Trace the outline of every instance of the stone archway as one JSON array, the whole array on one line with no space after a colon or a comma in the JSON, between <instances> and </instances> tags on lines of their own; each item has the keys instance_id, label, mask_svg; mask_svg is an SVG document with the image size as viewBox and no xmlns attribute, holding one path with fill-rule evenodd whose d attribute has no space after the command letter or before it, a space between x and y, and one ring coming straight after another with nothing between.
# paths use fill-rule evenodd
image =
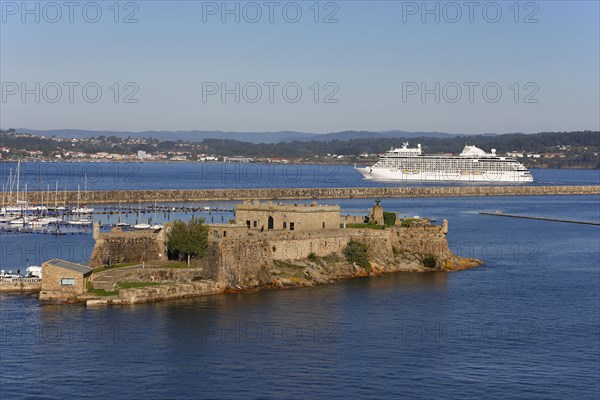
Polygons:
<instances>
[{"instance_id":1,"label":"stone archway","mask_svg":"<svg viewBox=\"0 0 600 400\"><path fill-rule=\"evenodd\" d=\"M274 228L274 220L272 216L269 216L268 221L268 230L273 230Z\"/></svg>"}]
</instances>

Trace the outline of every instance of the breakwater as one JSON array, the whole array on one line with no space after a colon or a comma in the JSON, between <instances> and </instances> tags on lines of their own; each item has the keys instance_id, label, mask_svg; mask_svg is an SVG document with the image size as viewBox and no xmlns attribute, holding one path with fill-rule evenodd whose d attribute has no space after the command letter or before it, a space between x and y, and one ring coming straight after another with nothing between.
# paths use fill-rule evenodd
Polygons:
<instances>
[{"instance_id":1,"label":"breakwater","mask_svg":"<svg viewBox=\"0 0 600 400\"><path fill-rule=\"evenodd\" d=\"M258 199L263 200L283 200L357 198L447 197L515 196L530 195L585 195L600 194L600 185L560 186L514 186L471 186L449 187L387 187L365 188L276 188L254 189L201 189L179 190L147 190L91 191L81 195L83 201L89 204L106 204L146 202L150 203L216 201L229 201ZM58 194L58 203L72 205L77 203L78 192L67 192ZM41 192L28 192L27 199L32 203L40 203L45 193Z\"/></svg>"},{"instance_id":2,"label":"breakwater","mask_svg":"<svg viewBox=\"0 0 600 400\"><path fill-rule=\"evenodd\" d=\"M499 216L504 217L526 219L537 220L555 222L569 223L576 224L593 225L600 226L600 223L596 222L575 220L567 219L554 218L533 216L524 215L508 214L498 211L494 212L481 212L478 214L484 215Z\"/></svg>"},{"instance_id":3,"label":"breakwater","mask_svg":"<svg viewBox=\"0 0 600 400\"><path fill-rule=\"evenodd\" d=\"M41 289L41 278L0 278L0 292L39 292Z\"/></svg>"}]
</instances>

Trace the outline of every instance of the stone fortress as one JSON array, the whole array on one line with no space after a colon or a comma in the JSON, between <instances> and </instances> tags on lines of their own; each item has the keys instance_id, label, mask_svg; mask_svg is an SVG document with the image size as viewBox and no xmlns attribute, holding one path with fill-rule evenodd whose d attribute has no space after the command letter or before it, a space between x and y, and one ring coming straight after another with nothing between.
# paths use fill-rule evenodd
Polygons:
<instances>
[{"instance_id":1,"label":"stone fortress","mask_svg":"<svg viewBox=\"0 0 600 400\"><path fill-rule=\"evenodd\" d=\"M211 233L209 243L211 257L202 264L207 276L229 286L238 287L259 286L272 279L271 273L276 270L273 266L301 262L314 257L330 259L329 265L321 271L306 270L304 276L295 276L297 282L304 280L321 283L342 277L357 276L397 271L424 271L433 269L422 264L426 257L434 257L436 270L461 269L469 264L455 255L449 250L446 238L447 222L440 226L433 225L425 220L414 221L413 226L403 227L398 220L396 225L385 229L375 229L363 223L370 221L380 227L383 223L383 207L377 203L370 211L369 216L342 216L338 205L260 203L262 202L247 202L236 207L236 224L222 225L210 225ZM344 250L351 240L367 243L372 270L368 272L347 263L343 255ZM348 228L346 224L358 224L359 228Z\"/></svg>"},{"instance_id":2,"label":"stone fortress","mask_svg":"<svg viewBox=\"0 0 600 400\"><path fill-rule=\"evenodd\" d=\"M246 225L249 229L272 230L307 231L325 229L338 229L340 222L340 205L320 205L315 202L308 204L290 204L267 202L261 202L257 201L250 202L246 201L236 207L236 223Z\"/></svg>"},{"instance_id":3,"label":"stone fortress","mask_svg":"<svg viewBox=\"0 0 600 400\"><path fill-rule=\"evenodd\" d=\"M411 220L409 225L397 220L395 225L383 227L383 207L377 202L366 216L341 216L339 205L278 203L272 202L246 201L236 206L234 219L227 224L208 224L208 248L205 256L191 261L191 267L174 269L128 268L113 270L122 279L133 281L157 280L167 285L141 289L133 289L121 295L121 302L129 303L198 295L196 282L204 282L203 290L210 286L210 293L253 288L308 286L331 282L339 279L400 271L447 271L472 267L481 264L478 260L461 258L450 252L446 238L447 222L440 226L430 224L428 220ZM165 260L167 252L166 243L170 225L163 230L153 231L123 231L116 229L107 233L100 233L97 226L94 230L95 245L89 266L95 268L112 263L148 263ZM368 270L348 261L343 253L351 240L366 244L370 266ZM168 289L169 284L179 287Z\"/></svg>"}]
</instances>

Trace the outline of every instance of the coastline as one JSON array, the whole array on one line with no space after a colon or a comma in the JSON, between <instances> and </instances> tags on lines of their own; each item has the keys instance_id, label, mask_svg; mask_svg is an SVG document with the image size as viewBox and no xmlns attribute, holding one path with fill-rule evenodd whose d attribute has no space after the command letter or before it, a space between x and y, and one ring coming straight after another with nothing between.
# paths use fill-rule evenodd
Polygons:
<instances>
[{"instance_id":1,"label":"coastline","mask_svg":"<svg viewBox=\"0 0 600 400\"><path fill-rule=\"evenodd\" d=\"M268 163L262 162L251 162L243 163L235 162L213 161L181 160L149 160L141 161L138 159L121 159L107 160L89 159L67 160L43 159L26 159L21 159L22 162L35 163L72 163L76 164L85 163L102 163L109 164L113 163L126 164L215 164L238 165L270 165L274 166L289 165L304 165L309 166L313 165L326 166L336 166L371 165L378 161L378 158L368 158L357 160L351 160L334 162L307 160L290 160L287 162L272 162ZM587 170L591 171L600 170L600 166L593 168L589 168L574 166L560 167L544 165L527 166L529 169L550 170L554 169L559 170ZM19 160L14 160L0 159L0 164L17 163Z\"/></svg>"},{"instance_id":2,"label":"coastline","mask_svg":"<svg viewBox=\"0 0 600 400\"><path fill-rule=\"evenodd\" d=\"M457 263L445 267L438 270L432 270L415 264L397 268L391 268L387 266L375 266L369 274L360 267L345 263L344 273L339 272L328 276L321 275L317 278L309 275L305 278L276 278L270 282L253 284L246 286L227 287L216 282L207 281L178 283L169 283L148 287L122 290L118 296L104 297L86 294L66 301L66 303L81 303L85 302L87 306L130 305L213 295L221 295L245 293L253 293L265 290L288 289L294 289L335 284L342 281L353 279L362 279L398 273L444 273L455 272L477 267L485 264L481 260L457 257ZM308 266L312 263L304 261L297 264Z\"/></svg>"}]
</instances>

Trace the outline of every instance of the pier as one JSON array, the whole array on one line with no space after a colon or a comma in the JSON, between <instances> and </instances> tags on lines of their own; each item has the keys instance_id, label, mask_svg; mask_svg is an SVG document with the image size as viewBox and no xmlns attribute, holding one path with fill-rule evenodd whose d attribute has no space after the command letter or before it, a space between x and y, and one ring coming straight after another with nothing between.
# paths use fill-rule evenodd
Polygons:
<instances>
[{"instance_id":1,"label":"pier","mask_svg":"<svg viewBox=\"0 0 600 400\"><path fill-rule=\"evenodd\" d=\"M179 190L122 190L90 191L86 193L83 200L88 204L106 204L129 203L177 203L211 201L271 200L349 199L356 198L407 198L430 197L469 197L543 195L589 195L600 194L600 185L560 186L537 186L506 185L502 186L465 186L443 187L383 187L361 188L276 188L254 189L201 189ZM59 201L69 205L77 205L77 192L66 192L59 196ZM35 204L40 203L44 192L30 192L26 194L28 201Z\"/></svg>"},{"instance_id":2,"label":"pier","mask_svg":"<svg viewBox=\"0 0 600 400\"><path fill-rule=\"evenodd\" d=\"M576 220L564 219L544 217L530 216L525 215L509 214L499 211L489 212L483 211L478 214L483 215L488 215L515 218L546 221L567 223L578 224L591 225L600 226L599 222L584 221Z\"/></svg>"}]
</instances>

